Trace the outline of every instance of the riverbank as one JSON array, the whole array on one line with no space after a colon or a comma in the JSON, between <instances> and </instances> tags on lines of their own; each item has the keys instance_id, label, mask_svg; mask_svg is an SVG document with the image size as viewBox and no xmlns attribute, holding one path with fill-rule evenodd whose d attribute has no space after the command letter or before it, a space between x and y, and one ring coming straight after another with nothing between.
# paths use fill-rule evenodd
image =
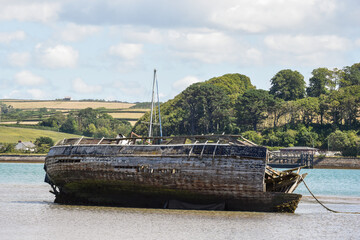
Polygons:
<instances>
[{"instance_id":1,"label":"riverbank","mask_svg":"<svg viewBox=\"0 0 360 240\"><path fill-rule=\"evenodd\" d=\"M352 157L323 157L319 158L315 157L314 160L314 168L325 169L360 169L360 158Z\"/></svg>"},{"instance_id":2,"label":"riverbank","mask_svg":"<svg viewBox=\"0 0 360 240\"><path fill-rule=\"evenodd\" d=\"M27 155L0 155L0 162L9 163L44 163L46 155L33 155L29 154Z\"/></svg>"}]
</instances>

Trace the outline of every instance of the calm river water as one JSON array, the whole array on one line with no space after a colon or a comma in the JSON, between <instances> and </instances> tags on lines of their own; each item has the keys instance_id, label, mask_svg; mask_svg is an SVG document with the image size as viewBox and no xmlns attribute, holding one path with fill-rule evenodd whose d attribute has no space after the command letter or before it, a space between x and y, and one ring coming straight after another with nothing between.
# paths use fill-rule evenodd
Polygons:
<instances>
[{"instance_id":1,"label":"calm river water","mask_svg":"<svg viewBox=\"0 0 360 240\"><path fill-rule=\"evenodd\" d=\"M112 239L277 239L360 239L360 215L352 214L337 214L329 212L313 201L304 187L300 187L297 192L305 195L294 214L234 212L192 211L98 207L91 207L59 205L53 203L53 196L49 192L50 188L47 184L43 183L44 173L42 164L14 164L0 163L0 239ZM310 173L305 180L311 189L328 207L339 211L360 212L360 170L327 170L316 169L302 171Z\"/></svg>"}]
</instances>

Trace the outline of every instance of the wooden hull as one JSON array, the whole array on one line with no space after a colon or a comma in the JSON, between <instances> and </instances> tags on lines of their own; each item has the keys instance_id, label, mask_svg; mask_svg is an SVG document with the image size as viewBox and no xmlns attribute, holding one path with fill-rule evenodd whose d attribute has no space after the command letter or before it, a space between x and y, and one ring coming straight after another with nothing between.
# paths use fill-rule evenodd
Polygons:
<instances>
[{"instance_id":1,"label":"wooden hull","mask_svg":"<svg viewBox=\"0 0 360 240\"><path fill-rule=\"evenodd\" d=\"M208 194L200 194L196 192L161 188L155 188L151 186L137 185L129 188L129 183L117 182L85 181L87 182L77 182L65 185L61 192L56 197L55 202L63 204L95 205L143 208L159 208L182 209L211 210L246 211L271 212L286 212L293 213L296 209L302 195L296 194L273 192L253 192L246 195L232 196L223 196Z\"/></svg>"},{"instance_id":2,"label":"wooden hull","mask_svg":"<svg viewBox=\"0 0 360 240\"><path fill-rule=\"evenodd\" d=\"M229 145L201 145L184 144L180 145L166 145L142 146L100 145L58 146L51 149L45 161L45 168L50 183L58 188L55 201L59 203L106 205L129 207L210 209L209 206L217 206L217 209L243 211L285 212L294 212L300 199L301 195L265 191L264 177L267 158L266 148L261 147Z\"/></svg>"}]
</instances>

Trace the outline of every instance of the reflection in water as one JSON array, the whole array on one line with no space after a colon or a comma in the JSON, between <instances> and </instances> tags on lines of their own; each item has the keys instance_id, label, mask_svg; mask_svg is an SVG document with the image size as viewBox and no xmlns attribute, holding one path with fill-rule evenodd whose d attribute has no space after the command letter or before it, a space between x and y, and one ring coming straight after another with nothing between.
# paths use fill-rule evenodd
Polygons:
<instances>
[{"instance_id":1,"label":"reflection in water","mask_svg":"<svg viewBox=\"0 0 360 240\"><path fill-rule=\"evenodd\" d=\"M267 213L197 211L154 209L140 209L105 207L59 205L52 203L53 197L49 192L49 187L44 184L31 185L19 184L0 184L0 233L1 239L266 239L272 239L284 236L295 239L308 238L327 238L360 239L360 231L356 223L360 222L360 215L336 214L328 212L319 205L314 203L306 198L300 204L295 214ZM327 199L329 207L343 211L360 211L360 198L341 198L340 205L335 197Z\"/></svg>"}]
</instances>

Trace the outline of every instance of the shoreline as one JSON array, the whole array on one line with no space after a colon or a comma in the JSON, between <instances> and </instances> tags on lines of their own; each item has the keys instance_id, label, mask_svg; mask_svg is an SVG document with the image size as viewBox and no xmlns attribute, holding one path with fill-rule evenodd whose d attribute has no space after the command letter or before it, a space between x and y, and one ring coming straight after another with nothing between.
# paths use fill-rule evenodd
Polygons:
<instances>
[{"instance_id":1,"label":"shoreline","mask_svg":"<svg viewBox=\"0 0 360 240\"><path fill-rule=\"evenodd\" d=\"M46 155L0 155L0 163L44 163Z\"/></svg>"}]
</instances>

